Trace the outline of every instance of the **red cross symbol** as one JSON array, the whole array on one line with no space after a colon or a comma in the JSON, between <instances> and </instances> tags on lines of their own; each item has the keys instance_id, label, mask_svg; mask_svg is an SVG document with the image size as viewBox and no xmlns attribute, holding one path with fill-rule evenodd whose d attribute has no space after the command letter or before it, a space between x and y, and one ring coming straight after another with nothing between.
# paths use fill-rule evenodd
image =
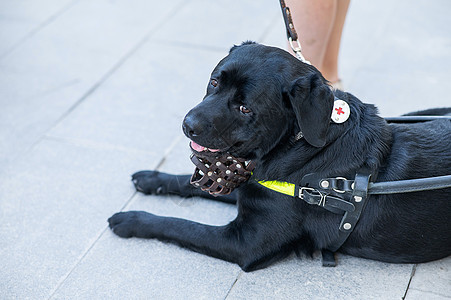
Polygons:
<instances>
[{"instance_id":1,"label":"red cross symbol","mask_svg":"<svg viewBox=\"0 0 451 300\"><path fill-rule=\"evenodd\" d=\"M338 115L346 113L342 110L342 107L338 107L340 108L335 108L335 110L336 110Z\"/></svg>"}]
</instances>

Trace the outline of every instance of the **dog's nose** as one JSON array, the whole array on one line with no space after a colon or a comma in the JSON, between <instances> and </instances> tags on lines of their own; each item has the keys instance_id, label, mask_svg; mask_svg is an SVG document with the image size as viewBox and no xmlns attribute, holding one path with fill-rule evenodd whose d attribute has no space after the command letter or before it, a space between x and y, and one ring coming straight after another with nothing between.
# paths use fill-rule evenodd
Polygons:
<instances>
[{"instance_id":1,"label":"dog's nose","mask_svg":"<svg viewBox=\"0 0 451 300\"><path fill-rule=\"evenodd\" d=\"M200 122L196 120L196 118L189 114L185 117L182 126L184 132L187 137L192 138L198 136L202 133L202 129L201 124Z\"/></svg>"}]
</instances>

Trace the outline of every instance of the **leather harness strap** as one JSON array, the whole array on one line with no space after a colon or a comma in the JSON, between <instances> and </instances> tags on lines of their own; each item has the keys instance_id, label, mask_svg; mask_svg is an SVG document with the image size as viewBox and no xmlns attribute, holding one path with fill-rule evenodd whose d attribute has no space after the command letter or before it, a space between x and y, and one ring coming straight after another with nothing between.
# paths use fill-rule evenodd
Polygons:
<instances>
[{"instance_id":1,"label":"leather harness strap","mask_svg":"<svg viewBox=\"0 0 451 300\"><path fill-rule=\"evenodd\" d=\"M451 175L407 180L380 182L370 182L370 179L376 180L376 172L362 167L357 173L353 181L342 177L330 178L322 178L313 173L305 175L302 179L299 186L291 183L275 181L258 181L259 184L264 186L269 189L287 195L300 198L308 204L312 205L316 205L336 214L344 214L339 226L339 233L337 239L330 244L327 248L322 250L323 266L331 267L336 265L334 258L334 252L338 250L345 242L354 229L358 222L362 212L366 205L369 195L374 195L400 193L414 192L438 189L451 188Z\"/></svg>"},{"instance_id":2,"label":"leather harness strap","mask_svg":"<svg viewBox=\"0 0 451 300\"><path fill-rule=\"evenodd\" d=\"M365 169L362 169L357 172L354 183L354 188L351 197L349 201L354 205L355 209L352 211L346 211L341 221L339 228L339 236L332 244L328 246L328 250L335 252L342 246L349 236L354 229L367 202L368 196L368 191L369 181L371 177L371 172Z\"/></svg>"}]
</instances>

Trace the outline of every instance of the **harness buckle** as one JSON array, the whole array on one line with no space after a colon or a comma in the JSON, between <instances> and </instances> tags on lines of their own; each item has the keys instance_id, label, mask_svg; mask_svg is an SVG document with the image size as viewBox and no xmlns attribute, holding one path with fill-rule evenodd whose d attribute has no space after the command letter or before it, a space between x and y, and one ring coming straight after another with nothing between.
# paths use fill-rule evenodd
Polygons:
<instances>
[{"instance_id":1,"label":"harness buckle","mask_svg":"<svg viewBox=\"0 0 451 300\"><path fill-rule=\"evenodd\" d=\"M326 203L326 197L327 195L322 193L316 189L307 187L300 187L299 189L299 193L298 197L302 200L304 200L304 197L303 192L305 191L309 191L317 193L320 197L320 199L317 205L320 206L324 207Z\"/></svg>"}]
</instances>

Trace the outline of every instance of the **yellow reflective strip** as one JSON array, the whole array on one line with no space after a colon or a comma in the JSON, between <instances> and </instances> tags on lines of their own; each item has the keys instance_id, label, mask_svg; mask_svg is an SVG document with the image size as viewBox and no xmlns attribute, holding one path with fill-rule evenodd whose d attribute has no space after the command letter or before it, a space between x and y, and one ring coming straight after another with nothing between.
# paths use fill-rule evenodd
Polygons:
<instances>
[{"instance_id":1,"label":"yellow reflective strip","mask_svg":"<svg viewBox=\"0 0 451 300\"><path fill-rule=\"evenodd\" d=\"M266 187L267 188L275 191L281 193L291 196L295 196L295 184L290 183L286 182L274 181L258 181L258 183Z\"/></svg>"}]
</instances>

